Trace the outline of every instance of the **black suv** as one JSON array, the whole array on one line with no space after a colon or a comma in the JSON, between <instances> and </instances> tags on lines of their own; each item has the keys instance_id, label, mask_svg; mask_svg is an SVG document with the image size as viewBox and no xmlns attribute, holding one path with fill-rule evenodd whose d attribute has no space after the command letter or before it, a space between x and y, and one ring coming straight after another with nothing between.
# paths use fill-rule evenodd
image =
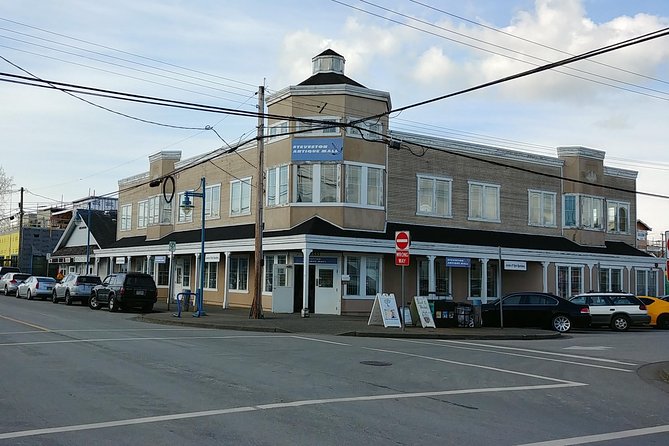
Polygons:
<instances>
[{"instance_id":1,"label":"black suv","mask_svg":"<svg viewBox=\"0 0 669 446\"><path fill-rule=\"evenodd\" d=\"M106 276L101 285L94 286L89 301L89 308L96 310L101 308L102 304L107 304L110 311L114 312L124 308L137 307L141 308L145 312L151 312L157 299L157 290L156 285L151 275L145 273L133 272L126 273L118 273Z\"/></svg>"}]
</instances>

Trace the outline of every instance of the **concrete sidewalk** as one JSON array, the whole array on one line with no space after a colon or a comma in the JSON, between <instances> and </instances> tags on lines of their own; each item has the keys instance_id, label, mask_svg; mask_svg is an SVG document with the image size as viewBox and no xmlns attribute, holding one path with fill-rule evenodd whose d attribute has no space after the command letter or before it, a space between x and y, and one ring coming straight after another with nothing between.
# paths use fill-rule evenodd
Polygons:
<instances>
[{"instance_id":1,"label":"concrete sidewalk","mask_svg":"<svg viewBox=\"0 0 669 446\"><path fill-rule=\"evenodd\" d=\"M368 316L344 316L312 314L307 318L303 318L298 314L282 314L265 312L263 319L249 319L249 309L225 309L205 304L205 316L194 317L192 311L182 312L181 317L176 317L176 304L171 304L168 312L166 302L157 302L152 313L138 315L135 319L146 322L193 327L233 330L303 334L321 334L347 336L432 339L464 339L491 340L495 339L518 340L543 339L559 338L564 335L553 331L537 329L484 327L478 328L424 328L411 326L400 328L385 328L381 326L368 326Z\"/></svg>"}]
</instances>

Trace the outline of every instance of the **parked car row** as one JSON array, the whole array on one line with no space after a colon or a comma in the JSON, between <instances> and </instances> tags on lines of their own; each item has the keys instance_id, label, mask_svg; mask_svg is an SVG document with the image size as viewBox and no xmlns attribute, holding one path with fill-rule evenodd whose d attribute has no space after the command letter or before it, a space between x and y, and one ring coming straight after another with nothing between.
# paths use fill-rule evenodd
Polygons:
<instances>
[{"instance_id":1,"label":"parked car row","mask_svg":"<svg viewBox=\"0 0 669 446\"><path fill-rule=\"evenodd\" d=\"M534 292L518 292L503 296L500 315L500 299L481 306L483 326L500 326L500 316L504 327L545 327L560 332L567 332L573 328L577 328L607 326L616 331L626 331L632 326L650 325L659 328L669 328L669 302L661 299L624 293L608 293L592 292L575 295L567 299L548 293Z\"/></svg>"},{"instance_id":2,"label":"parked car row","mask_svg":"<svg viewBox=\"0 0 669 446\"><path fill-rule=\"evenodd\" d=\"M68 306L77 301L82 305L87 305L94 310L98 310L105 306L112 312L127 308L139 308L145 312L151 312L157 299L157 289L152 276L146 273L132 272L111 274L102 280L96 275L68 274L59 283L53 277L37 276L15 272L8 272L0 278L0 290L6 295L14 294L18 298L25 298L29 300L36 298L44 300L49 299L55 304L64 301Z\"/></svg>"}]
</instances>

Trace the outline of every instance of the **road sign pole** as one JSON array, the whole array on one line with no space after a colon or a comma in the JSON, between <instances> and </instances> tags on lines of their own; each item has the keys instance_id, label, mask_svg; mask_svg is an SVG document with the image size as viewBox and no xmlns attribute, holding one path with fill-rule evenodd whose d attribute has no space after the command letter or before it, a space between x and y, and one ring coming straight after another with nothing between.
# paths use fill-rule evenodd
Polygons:
<instances>
[{"instance_id":1,"label":"road sign pole","mask_svg":"<svg viewBox=\"0 0 669 446\"><path fill-rule=\"evenodd\" d=\"M401 313L402 327L402 331L406 330L405 329L406 321L405 298L404 274L405 268L406 267L402 266L401 269Z\"/></svg>"}]
</instances>

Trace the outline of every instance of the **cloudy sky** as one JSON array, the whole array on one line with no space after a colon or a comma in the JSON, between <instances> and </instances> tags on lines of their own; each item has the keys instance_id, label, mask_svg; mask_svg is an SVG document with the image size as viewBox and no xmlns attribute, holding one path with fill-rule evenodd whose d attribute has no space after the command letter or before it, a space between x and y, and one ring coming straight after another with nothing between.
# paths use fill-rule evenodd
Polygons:
<instances>
[{"instance_id":1,"label":"cloudy sky","mask_svg":"<svg viewBox=\"0 0 669 446\"><path fill-rule=\"evenodd\" d=\"M0 0L0 57L0 73L36 76L43 79L249 111L255 111L257 86L265 84L270 93L310 77L312 57L328 47L346 57L346 74L367 87L391 92L394 108L450 93L669 26L669 3L665 0L459 0L381 0L245 1L61 0ZM637 187L640 192L669 195L666 179L669 173L669 36L596 57L596 58L402 112L391 119L393 129L453 138L553 156L558 146L579 145L606 151L606 165L639 171ZM117 180L148 170L148 156L161 150L181 150L185 159L224 145L214 132L153 125L105 111L58 91L0 82L0 165L17 186L26 188L26 209L117 191ZM256 119L159 107L87 97L95 103L127 115L172 126L202 128L210 124L228 144L255 134ZM652 227L654 236L669 228L669 199L638 195L638 217ZM17 210L18 194L0 210L0 219Z\"/></svg>"}]
</instances>

